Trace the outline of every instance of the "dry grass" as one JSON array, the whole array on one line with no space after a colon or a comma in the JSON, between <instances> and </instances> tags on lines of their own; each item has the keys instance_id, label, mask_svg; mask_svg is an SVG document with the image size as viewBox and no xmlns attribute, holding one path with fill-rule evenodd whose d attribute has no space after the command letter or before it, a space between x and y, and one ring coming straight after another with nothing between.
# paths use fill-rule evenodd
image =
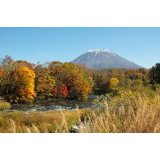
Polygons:
<instances>
[{"instance_id":1,"label":"dry grass","mask_svg":"<svg viewBox=\"0 0 160 160\"><path fill-rule=\"evenodd\" d=\"M98 109L90 110L85 110L69 111L59 112L55 111L49 112L37 112L31 113L27 115L22 112L9 113L5 112L0 112L0 132L11 133L18 133L16 132L25 133L66 133L70 132L72 126L76 124L80 128L79 132L84 133L160 133L160 95L158 92L153 98L149 98L144 95L133 96L132 94L125 94L125 96L118 97L118 99L113 99L112 103L105 100L103 102L103 109L99 110Z\"/></svg>"},{"instance_id":2,"label":"dry grass","mask_svg":"<svg viewBox=\"0 0 160 160\"><path fill-rule=\"evenodd\" d=\"M147 100L146 97L137 97L137 99L134 99L132 105L131 105L127 107L122 104L118 107L112 106L113 105L108 105L106 101L105 100L104 107L104 111L102 112L93 112L92 115L93 118L88 121L86 126L88 132L95 133L160 133L160 96L158 93L153 99Z\"/></svg>"},{"instance_id":3,"label":"dry grass","mask_svg":"<svg viewBox=\"0 0 160 160\"><path fill-rule=\"evenodd\" d=\"M78 124L78 117L77 112L73 111L67 111L59 112L61 111L42 112L33 112L29 114L25 114L24 112L9 112L1 111L0 114L0 133L58 133L66 133L70 131L72 126L73 125ZM81 110L79 114L80 117L84 117L82 116L87 112L89 111L85 110Z\"/></svg>"}]
</instances>

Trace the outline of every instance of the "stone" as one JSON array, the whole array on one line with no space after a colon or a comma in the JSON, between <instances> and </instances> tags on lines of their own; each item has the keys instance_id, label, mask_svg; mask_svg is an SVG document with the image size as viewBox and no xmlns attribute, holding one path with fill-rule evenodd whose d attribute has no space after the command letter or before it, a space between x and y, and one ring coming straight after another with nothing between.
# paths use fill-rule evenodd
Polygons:
<instances>
[{"instance_id":1,"label":"stone","mask_svg":"<svg viewBox=\"0 0 160 160\"><path fill-rule=\"evenodd\" d=\"M80 128L78 127L80 126L74 125L73 125L70 132L73 133L79 133Z\"/></svg>"}]
</instances>

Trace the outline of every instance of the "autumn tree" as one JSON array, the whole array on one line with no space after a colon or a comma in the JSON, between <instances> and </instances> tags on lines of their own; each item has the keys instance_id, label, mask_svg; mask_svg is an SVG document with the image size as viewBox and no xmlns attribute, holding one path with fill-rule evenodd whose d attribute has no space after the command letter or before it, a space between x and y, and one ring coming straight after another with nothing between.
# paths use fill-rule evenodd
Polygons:
<instances>
[{"instance_id":1,"label":"autumn tree","mask_svg":"<svg viewBox=\"0 0 160 160\"><path fill-rule=\"evenodd\" d=\"M102 94L106 93L106 87L108 80L108 78L99 72L98 74L94 74L93 76L94 84L94 88L93 89L94 93L98 94Z\"/></svg>"},{"instance_id":2,"label":"autumn tree","mask_svg":"<svg viewBox=\"0 0 160 160\"><path fill-rule=\"evenodd\" d=\"M80 67L78 65L71 63L64 63L59 70L60 70L60 73L57 79L63 83L61 84L63 84L67 87L68 91L68 98L78 98L83 99L87 98L88 94L91 93L93 84L93 81L91 77L86 76Z\"/></svg>"},{"instance_id":3,"label":"autumn tree","mask_svg":"<svg viewBox=\"0 0 160 160\"><path fill-rule=\"evenodd\" d=\"M34 81L35 76L34 71L21 64L23 63L13 61L11 57L9 56L7 56L3 59L1 69L3 72L2 77L1 75L0 92L1 96L3 96L5 100L16 102L27 102L34 99L35 95L36 95L34 89Z\"/></svg>"},{"instance_id":4,"label":"autumn tree","mask_svg":"<svg viewBox=\"0 0 160 160\"><path fill-rule=\"evenodd\" d=\"M1 76L0 81L1 79L0 88L0 92L1 96L2 96L7 99L10 95L11 94L14 92L15 82L14 82L12 74L15 68L14 66L14 62L10 56L5 56L5 57L2 61L1 67L0 71L1 69ZM2 74L3 72L3 76Z\"/></svg>"},{"instance_id":5,"label":"autumn tree","mask_svg":"<svg viewBox=\"0 0 160 160\"><path fill-rule=\"evenodd\" d=\"M57 79L57 83L59 83L60 82L61 84L61 81L60 76L61 78L60 74L62 73L63 63L62 63L58 61L54 61L50 63L49 64L48 68L50 71L50 75L56 78Z\"/></svg>"},{"instance_id":6,"label":"autumn tree","mask_svg":"<svg viewBox=\"0 0 160 160\"><path fill-rule=\"evenodd\" d=\"M36 79L36 84L35 86L38 98L42 99L55 98L66 98L68 94L68 90L66 85L62 83L62 81L60 79L60 74L62 74L62 63L57 61L52 61L54 62L49 63L49 65L38 65L35 67Z\"/></svg>"},{"instance_id":7,"label":"autumn tree","mask_svg":"<svg viewBox=\"0 0 160 160\"><path fill-rule=\"evenodd\" d=\"M14 70L13 75L15 82L15 93L11 99L12 100L15 102L27 102L33 100L35 98L36 94L34 90L35 84L35 75L34 71L28 68L23 66L20 66L18 67Z\"/></svg>"},{"instance_id":8,"label":"autumn tree","mask_svg":"<svg viewBox=\"0 0 160 160\"><path fill-rule=\"evenodd\" d=\"M28 68L33 70L35 66L35 64L29 62L24 60L20 60L15 62L20 65Z\"/></svg>"},{"instance_id":9,"label":"autumn tree","mask_svg":"<svg viewBox=\"0 0 160 160\"><path fill-rule=\"evenodd\" d=\"M55 89L56 81L55 79L52 75L51 77L50 71L49 69L40 65L38 65L37 67L36 65L35 71L36 75L35 84L35 88L37 95L40 99L44 99L48 98L53 97L55 93L53 91L54 87Z\"/></svg>"},{"instance_id":10,"label":"autumn tree","mask_svg":"<svg viewBox=\"0 0 160 160\"><path fill-rule=\"evenodd\" d=\"M59 98L66 98L68 94L68 90L66 85L62 84L59 86L58 85L56 89L57 93L56 91L56 96Z\"/></svg>"},{"instance_id":11,"label":"autumn tree","mask_svg":"<svg viewBox=\"0 0 160 160\"><path fill-rule=\"evenodd\" d=\"M1 78L3 74L3 70L1 65L0 67L0 76Z\"/></svg>"},{"instance_id":12,"label":"autumn tree","mask_svg":"<svg viewBox=\"0 0 160 160\"><path fill-rule=\"evenodd\" d=\"M119 81L117 78L111 78L109 81L108 85L109 91L113 92L117 92L118 91L118 87Z\"/></svg>"}]
</instances>

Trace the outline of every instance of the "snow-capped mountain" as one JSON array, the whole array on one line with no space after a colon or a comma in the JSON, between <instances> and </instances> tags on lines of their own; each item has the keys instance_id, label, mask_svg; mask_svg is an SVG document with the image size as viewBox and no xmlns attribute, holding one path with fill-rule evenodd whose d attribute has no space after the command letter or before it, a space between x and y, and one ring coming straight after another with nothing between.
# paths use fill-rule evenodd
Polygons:
<instances>
[{"instance_id":1,"label":"snow-capped mountain","mask_svg":"<svg viewBox=\"0 0 160 160\"><path fill-rule=\"evenodd\" d=\"M108 49L106 50L96 49L94 50L90 50L80 56L74 60L72 62L76 64L82 64L89 68L94 69L106 69L115 68L132 69L136 69L141 68L140 66L121 57L115 53Z\"/></svg>"}]
</instances>

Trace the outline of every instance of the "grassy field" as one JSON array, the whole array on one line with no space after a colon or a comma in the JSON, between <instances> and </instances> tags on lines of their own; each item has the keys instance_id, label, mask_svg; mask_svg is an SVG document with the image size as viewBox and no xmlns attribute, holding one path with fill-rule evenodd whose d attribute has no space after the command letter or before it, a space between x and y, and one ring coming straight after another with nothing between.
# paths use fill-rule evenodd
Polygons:
<instances>
[{"instance_id":1,"label":"grassy field","mask_svg":"<svg viewBox=\"0 0 160 160\"><path fill-rule=\"evenodd\" d=\"M58 133L69 132L71 129L72 125L78 124L80 118L79 117L83 118L88 111L86 110L78 110L76 111L67 111L59 112L61 111L41 112L33 112L29 114L24 114L26 113L17 111L15 112L6 112L4 111L0 112L0 132L3 133L55 133L60 132Z\"/></svg>"},{"instance_id":2,"label":"grassy field","mask_svg":"<svg viewBox=\"0 0 160 160\"><path fill-rule=\"evenodd\" d=\"M97 107L94 109L88 109L73 111L67 111L59 112L61 111L41 112L35 112L28 114L23 113L25 112L10 112L0 111L0 132L3 133L69 133L73 125L79 126L79 132L82 133L160 133L160 95L158 91L153 97L148 97L143 94L135 93L130 91L128 92L123 92L115 97L104 97L95 101L95 106L100 106L99 108Z\"/></svg>"}]
</instances>

